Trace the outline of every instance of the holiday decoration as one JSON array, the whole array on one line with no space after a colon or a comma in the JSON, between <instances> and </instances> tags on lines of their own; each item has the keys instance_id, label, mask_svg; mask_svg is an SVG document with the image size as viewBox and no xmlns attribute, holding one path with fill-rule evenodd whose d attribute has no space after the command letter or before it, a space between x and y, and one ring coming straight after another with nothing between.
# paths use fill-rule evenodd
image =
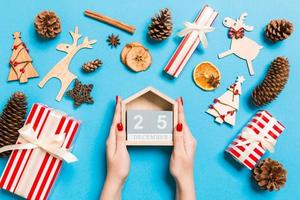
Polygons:
<instances>
[{"instance_id":1,"label":"holiday decoration","mask_svg":"<svg viewBox=\"0 0 300 200\"><path fill-rule=\"evenodd\" d=\"M57 16L55 12L49 11L42 11L44 12L40 12L36 17L34 23L35 29L36 31L41 37L49 39L55 38L61 31L61 23L59 17Z\"/></svg>"},{"instance_id":2,"label":"holiday decoration","mask_svg":"<svg viewBox=\"0 0 300 200\"><path fill-rule=\"evenodd\" d=\"M187 22L185 24L185 28L177 34L181 37L185 37L183 39L165 67L164 70L166 73L173 77L178 77L181 72L191 56L201 42L206 49L207 45L206 33L214 30L210 27L216 18L219 13L215 11L210 7L206 5L198 15L193 23Z\"/></svg>"},{"instance_id":3,"label":"holiday decoration","mask_svg":"<svg viewBox=\"0 0 300 200\"><path fill-rule=\"evenodd\" d=\"M281 123L277 120L267 111L262 110L257 112L256 114L226 150L229 153L238 161L250 169L253 169L254 167L267 150L274 153L274 148L278 138L281 135L285 128Z\"/></svg>"},{"instance_id":4,"label":"holiday decoration","mask_svg":"<svg viewBox=\"0 0 300 200\"><path fill-rule=\"evenodd\" d=\"M231 125L235 125L236 115L236 113L239 108L239 102L240 96L242 93L241 85L244 81L245 80L243 76L239 76L234 84L233 84L229 87L227 92L226 92L220 97L216 99L214 99L214 104L210 105L209 108L206 112L211 115L215 117L215 121L221 124L225 122Z\"/></svg>"},{"instance_id":5,"label":"holiday decoration","mask_svg":"<svg viewBox=\"0 0 300 200\"><path fill-rule=\"evenodd\" d=\"M151 87L147 87L122 101L122 122L125 126L126 134L126 144L129 145L147 146L151 145L158 146L169 146L173 145L173 131L174 127L178 122L178 102L167 96L161 92L156 89Z\"/></svg>"},{"instance_id":6,"label":"holiday decoration","mask_svg":"<svg viewBox=\"0 0 300 200\"><path fill-rule=\"evenodd\" d=\"M12 49L12 55L9 62L11 68L9 73L8 80L9 81L13 81L18 80L20 83L24 83L28 81L28 78L34 78L39 76L32 64L32 60L29 54L29 50L25 44L21 39L21 33L16 31L13 35L14 41Z\"/></svg>"},{"instance_id":7,"label":"holiday decoration","mask_svg":"<svg viewBox=\"0 0 300 200\"><path fill-rule=\"evenodd\" d=\"M121 53L121 59L122 63L126 65L127 67L136 72L144 71L148 69L152 62L152 59L150 54L148 50L141 44L137 42L132 42L134 43L127 44L123 49Z\"/></svg>"},{"instance_id":8,"label":"holiday decoration","mask_svg":"<svg viewBox=\"0 0 300 200\"><path fill-rule=\"evenodd\" d=\"M111 48L115 47L116 48L119 44L120 46L120 40L118 35L116 35L112 34L108 36L107 41L109 46L111 46Z\"/></svg>"},{"instance_id":9,"label":"holiday decoration","mask_svg":"<svg viewBox=\"0 0 300 200\"><path fill-rule=\"evenodd\" d=\"M151 19L151 23L148 28L148 34L151 39L158 40L158 41L163 40L169 37L172 33L173 26L170 9L166 8L159 11L159 14L157 14Z\"/></svg>"},{"instance_id":10,"label":"holiday decoration","mask_svg":"<svg viewBox=\"0 0 300 200\"><path fill-rule=\"evenodd\" d=\"M244 31L251 31L255 28L253 26L249 26L243 23L245 19L248 14L247 13L243 13L239 18L240 19L235 20L228 17L227 17L223 20L223 24L224 26L229 28L229 32L228 35L230 39L231 37L231 45L230 49L218 55L219 59L229 55L234 54L242 59L246 60L247 62L248 68L250 75L254 75L254 71L252 63L252 61L256 58L260 51L263 47L259 45L254 41L244 36Z\"/></svg>"},{"instance_id":11,"label":"holiday decoration","mask_svg":"<svg viewBox=\"0 0 300 200\"><path fill-rule=\"evenodd\" d=\"M272 19L266 27L265 32L265 36L268 40L272 42L276 42L281 41L288 38L293 32L294 31L294 27L292 23L290 21L283 19L274 19L273 21Z\"/></svg>"},{"instance_id":12,"label":"holiday decoration","mask_svg":"<svg viewBox=\"0 0 300 200\"><path fill-rule=\"evenodd\" d=\"M102 67L102 61L100 59L96 59L94 60L83 64L82 69L84 72L89 73L94 71L100 67L101 65Z\"/></svg>"},{"instance_id":13,"label":"holiday decoration","mask_svg":"<svg viewBox=\"0 0 300 200\"><path fill-rule=\"evenodd\" d=\"M217 67L212 64L213 63L207 62L202 62L196 66L193 72L193 77L195 84L201 88L201 89L209 91L212 90L216 89L220 84L221 76L221 74Z\"/></svg>"},{"instance_id":14,"label":"holiday decoration","mask_svg":"<svg viewBox=\"0 0 300 200\"><path fill-rule=\"evenodd\" d=\"M80 50L84 48L92 49L91 45L95 44L97 40L89 40L88 37L85 37L82 43L78 45L78 40L79 40L81 36L79 33L78 27L75 27L75 32L70 32L71 35L73 39L73 43L71 44L60 44L57 46L57 50L67 53L67 55L54 66L42 80L39 84L39 87L43 88L50 78L58 78L61 82L61 88L56 98L57 101L61 101L61 99L66 90L69 86L72 81L77 78L77 76L70 72L68 68L71 61L74 55Z\"/></svg>"},{"instance_id":15,"label":"holiday decoration","mask_svg":"<svg viewBox=\"0 0 300 200\"><path fill-rule=\"evenodd\" d=\"M102 22L110 25L125 31L132 34L135 32L135 27L131 25L129 25L117 20L101 14L90 10L86 10L85 13L85 15L89 17Z\"/></svg>"},{"instance_id":16,"label":"holiday decoration","mask_svg":"<svg viewBox=\"0 0 300 200\"><path fill-rule=\"evenodd\" d=\"M254 105L258 106L262 106L267 104L277 98L277 97L284 88L285 84L287 83L289 76L289 70L290 66L287 58L283 57L277 57L272 63L266 76L262 82L262 83L257 86L252 93L252 101Z\"/></svg>"},{"instance_id":17,"label":"holiday decoration","mask_svg":"<svg viewBox=\"0 0 300 200\"><path fill-rule=\"evenodd\" d=\"M93 84L87 84L89 85L83 84L77 79L76 78L74 88L71 90L67 91L67 96L71 97L74 101L74 106L77 107L78 107L83 103L93 104L94 103L93 99L90 95L91 92L93 88Z\"/></svg>"},{"instance_id":18,"label":"holiday decoration","mask_svg":"<svg viewBox=\"0 0 300 200\"><path fill-rule=\"evenodd\" d=\"M262 160L253 170L253 177L259 187L264 190L272 191L276 191L280 190L280 188L284 187L287 180L287 171L282 164L277 161L276 161L269 158Z\"/></svg>"},{"instance_id":19,"label":"holiday decoration","mask_svg":"<svg viewBox=\"0 0 300 200\"><path fill-rule=\"evenodd\" d=\"M5 107L0 117L0 148L7 145L15 144L17 140L19 135L18 130L24 125L26 112L27 112L27 99L25 94L21 92L15 92L10 98ZM10 155L11 151L6 151L8 152L4 152L0 153L0 156L6 156Z\"/></svg>"},{"instance_id":20,"label":"holiday decoration","mask_svg":"<svg viewBox=\"0 0 300 200\"><path fill-rule=\"evenodd\" d=\"M6 146L0 149L0 153L9 150L13 150L1 177L0 187L27 199L43 200L48 198L47 197L61 168L63 160L69 163L77 161L77 159L70 151L72 142L79 126L79 121L71 117L67 116L64 112L39 104L34 104L31 109L26 121L24 127L19 130L20 135L16 145L12 145Z\"/></svg>"}]
</instances>

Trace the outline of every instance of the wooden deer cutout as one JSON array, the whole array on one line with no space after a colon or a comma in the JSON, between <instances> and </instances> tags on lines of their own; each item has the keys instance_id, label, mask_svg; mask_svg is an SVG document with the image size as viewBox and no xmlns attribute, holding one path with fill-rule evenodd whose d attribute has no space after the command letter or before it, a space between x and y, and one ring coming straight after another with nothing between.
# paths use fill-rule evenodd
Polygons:
<instances>
[{"instance_id":1,"label":"wooden deer cutout","mask_svg":"<svg viewBox=\"0 0 300 200\"><path fill-rule=\"evenodd\" d=\"M254 75L254 71L253 67L252 62L257 56L259 52L263 47L259 45L254 41L244 36L244 31L251 31L255 28L252 26L248 26L243 23L245 19L248 14L246 13L242 13L238 20L234 20L228 17L227 17L223 20L223 24L224 26L229 28L229 36L232 40L230 49L218 55L219 59L229 55L234 54L239 57L247 61L248 68L250 75Z\"/></svg>"},{"instance_id":2,"label":"wooden deer cutout","mask_svg":"<svg viewBox=\"0 0 300 200\"><path fill-rule=\"evenodd\" d=\"M71 35L73 39L73 43L71 44L63 44L65 43L59 44L56 48L57 50L68 53L67 54L67 55L54 66L42 80L39 84L39 88L45 87L44 86L48 80L52 78L56 78L60 80L61 82L61 88L56 98L57 101L61 101L62 97L66 90L69 86L72 81L77 78L77 76L70 72L68 68L71 61L74 55L80 50L84 48L88 48L89 49L93 47L91 45L96 43L96 40L88 40L88 37L85 37L82 43L78 45L78 40L80 39L81 35L79 34L78 27L75 27L75 32L70 31L70 35Z\"/></svg>"}]
</instances>

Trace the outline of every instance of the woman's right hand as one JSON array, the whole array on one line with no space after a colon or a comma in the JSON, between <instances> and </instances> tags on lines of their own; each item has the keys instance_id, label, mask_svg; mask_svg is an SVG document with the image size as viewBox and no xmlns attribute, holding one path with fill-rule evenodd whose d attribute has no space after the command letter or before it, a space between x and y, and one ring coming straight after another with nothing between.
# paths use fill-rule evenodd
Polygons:
<instances>
[{"instance_id":1,"label":"woman's right hand","mask_svg":"<svg viewBox=\"0 0 300 200\"><path fill-rule=\"evenodd\" d=\"M185 120L183 108L183 103L182 98L177 99L178 105L178 123L174 131L174 147L173 152L171 156L170 163L170 172L174 178L176 183L176 200L195 200L196 198L194 183L194 158L196 147L196 141L191 132Z\"/></svg>"}]
</instances>

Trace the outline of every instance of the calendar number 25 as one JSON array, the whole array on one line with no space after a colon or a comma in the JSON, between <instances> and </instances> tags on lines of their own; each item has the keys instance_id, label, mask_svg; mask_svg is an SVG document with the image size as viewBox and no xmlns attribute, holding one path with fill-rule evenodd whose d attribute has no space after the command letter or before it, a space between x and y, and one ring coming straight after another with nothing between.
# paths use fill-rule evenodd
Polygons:
<instances>
[{"instance_id":1,"label":"calendar number 25","mask_svg":"<svg viewBox=\"0 0 300 200\"><path fill-rule=\"evenodd\" d=\"M167 126L167 122L166 120L167 116L165 115L158 115L157 118L157 128L161 130L165 129ZM143 116L141 115L136 115L135 114L134 119L136 122L134 126L135 131L136 130L140 130L144 129L143 124L142 126L143 122Z\"/></svg>"}]
</instances>

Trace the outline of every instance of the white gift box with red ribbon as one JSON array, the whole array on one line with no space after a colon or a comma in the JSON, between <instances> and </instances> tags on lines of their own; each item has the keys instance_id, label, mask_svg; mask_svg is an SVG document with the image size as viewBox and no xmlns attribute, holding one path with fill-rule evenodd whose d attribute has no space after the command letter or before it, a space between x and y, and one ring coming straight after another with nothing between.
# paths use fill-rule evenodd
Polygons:
<instances>
[{"instance_id":1,"label":"white gift box with red ribbon","mask_svg":"<svg viewBox=\"0 0 300 200\"><path fill-rule=\"evenodd\" d=\"M256 114L242 131L237 137L229 146L226 150L229 153L237 160L251 170L258 162L267 150L273 153L274 148L279 136L281 135L285 128L283 124L273 117L268 111L263 110L256 113Z\"/></svg>"},{"instance_id":2,"label":"white gift box with red ribbon","mask_svg":"<svg viewBox=\"0 0 300 200\"><path fill-rule=\"evenodd\" d=\"M206 38L205 33L210 32L213 30L211 26L219 13L215 11L210 7L206 5L201 11L198 15L193 23L185 22L185 29L178 33L179 36L184 37L175 51L167 64L164 69L165 72L174 77L178 77L181 72L191 56L201 41L205 49L207 46L207 42Z\"/></svg>"},{"instance_id":3,"label":"white gift box with red ribbon","mask_svg":"<svg viewBox=\"0 0 300 200\"><path fill-rule=\"evenodd\" d=\"M73 154L69 152L72 142L79 126L79 121L71 117L60 111L53 109L41 104L34 104L31 109L23 128L19 130L20 134L17 144L8 146L1 148L1 151L13 150L10 156L1 178L0 187L27 199L33 199L37 200L42 199L47 199L49 193L60 170L63 160L69 162L73 162L77 160Z\"/></svg>"}]
</instances>

